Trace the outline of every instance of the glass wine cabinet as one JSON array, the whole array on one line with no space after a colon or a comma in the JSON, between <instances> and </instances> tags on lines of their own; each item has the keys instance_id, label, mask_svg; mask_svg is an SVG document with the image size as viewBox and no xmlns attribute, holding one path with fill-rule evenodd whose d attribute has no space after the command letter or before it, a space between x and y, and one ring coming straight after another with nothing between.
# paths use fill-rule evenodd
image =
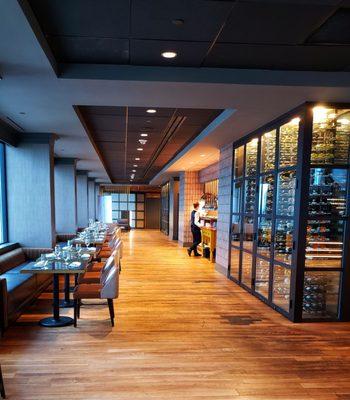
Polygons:
<instances>
[{"instance_id":1,"label":"glass wine cabinet","mask_svg":"<svg viewBox=\"0 0 350 400\"><path fill-rule=\"evenodd\" d=\"M350 320L349 241L349 171L350 105L306 103L282 117L254 132L234 144L233 167L230 278L293 321Z\"/></svg>"}]
</instances>

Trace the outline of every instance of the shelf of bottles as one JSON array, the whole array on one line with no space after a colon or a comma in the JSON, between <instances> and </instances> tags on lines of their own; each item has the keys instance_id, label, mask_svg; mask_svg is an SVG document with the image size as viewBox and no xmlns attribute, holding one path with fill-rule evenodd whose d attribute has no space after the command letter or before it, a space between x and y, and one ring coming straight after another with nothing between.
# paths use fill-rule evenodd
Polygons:
<instances>
[{"instance_id":1,"label":"shelf of bottles","mask_svg":"<svg viewBox=\"0 0 350 400\"><path fill-rule=\"evenodd\" d=\"M335 319L339 318L340 288L344 266L344 243L349 243L349 238L345 237L348 220L347 207L348 191L350 128L350 109L331 108L308 104L265 129L258 130L234 147L232 201L231 255L230 276L245 288L292 320ZM310 182L309 187L300 187L297 182ZM304 197L308 203L299 204ZM299 154L299 148L303 148L303 153ZM304 279L298 285L297 279ZM296 287L301 287L298 293ZM302 253L295 254L302 249Z\"/></svg>"},{"instance_id":2,"label":"shelf of bottles","mask_svg":"<svg viewBox=\"0 0 350 400\"><path fill-rule=\"evenodd\" d=\"M313 110L310 179L310 183L308 199L308 212L305 257L305 271L303 301L303 318L314 318L318 319L329 318L336 319L339 311L340 284L343 270L343 256L345 239L344 235L347 222L347 198L349 159L350 118L350 109L316 106Z\"/></svg>"}]
</instances>

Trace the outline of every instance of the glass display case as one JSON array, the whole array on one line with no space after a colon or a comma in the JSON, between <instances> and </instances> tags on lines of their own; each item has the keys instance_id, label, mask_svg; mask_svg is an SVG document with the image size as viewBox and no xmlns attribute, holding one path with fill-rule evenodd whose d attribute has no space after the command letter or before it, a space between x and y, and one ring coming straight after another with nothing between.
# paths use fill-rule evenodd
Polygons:
<instances>
[{"instance_id":1,"label":"glass display case","mask_svg":"<svg viewBox=\"0 0 350 400\"><path fill-rule=\"evenodd\" d=\"M350 257L349 188L350 105L320 105L316 103L306 103L272 123L253 132L234 145L233 169L231 247L230 278L293 321L311 320L350 320Z\"/></svg>"},{"instance_id":2,"label":"glass display case","mask_svg":"<svg viewBox=\"0 0 350 400\"><path fill-rule=\"evenodd\" d=\"M169 182L166 182L161 188L161 221L160 227L162 232L167 235L169 234Z\"/></svg>"}]
</instances>

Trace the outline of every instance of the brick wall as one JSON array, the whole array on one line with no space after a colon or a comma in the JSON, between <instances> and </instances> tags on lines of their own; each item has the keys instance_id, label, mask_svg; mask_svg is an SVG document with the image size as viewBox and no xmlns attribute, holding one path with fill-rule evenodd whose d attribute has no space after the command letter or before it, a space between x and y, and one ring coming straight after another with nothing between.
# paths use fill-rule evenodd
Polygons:
<instances>
[{"instance_id":1,"label":"brick wall","mask_svg":"<svg viewBox=\"0 0 350 400\"><path fill-rule=\"evenodd\" d=\"M219 163L214 163L205 168L200 171L199 172L199 181L202 183L204 183L218 178L219 174Z\"/></svg>"},{"instance_id":2,"label":"brick wall","mask_svg":"<svg viewBox=\"0 0 350 400\"><path fill-rule=\"evenodd\" d=\"M226 275L229 264L230 236L230 224L231 217L230 213L231 203L231 192L232 170L232 144L228 144L220 150L219 173L218 215L217 232L216 264L216 269Z\"/></svg>"},{"instance_id":3,"label":"brick wall","mask_svg":"<svg viewBox=\"0 0 350 400\"><path fill-rule=\"evenodd\" d=\"M203 184L199 180L199 173L192 171L185 171L180 173L179 194L179 231L178 238L180 246L188 246L192 241L192 236L190 226L190 214L193 208L193 203L199 200L203 192Z\"/></svg>"}]
</instances>

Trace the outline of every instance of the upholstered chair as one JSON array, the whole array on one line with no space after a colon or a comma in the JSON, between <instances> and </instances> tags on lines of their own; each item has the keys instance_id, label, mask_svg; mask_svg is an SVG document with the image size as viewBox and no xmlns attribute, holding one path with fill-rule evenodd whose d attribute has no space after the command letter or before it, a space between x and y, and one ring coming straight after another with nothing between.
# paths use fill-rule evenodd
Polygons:
<instances>
[{"instance_id":1,"label":"upholstered chair","mask_svg":"<svg viewBox=\"0 0 350 400\"><path fill-rule=\"evenodd\" d=\"M119 269L117 265L113 265L109 270L107 274L104 279L103 283L95 284L88 284L84 283L77 285L73 292L74 304L74 326L77 327L77 319L80 318L80 313L81 301L85 299L107 299L109 310L110 315L111 325L114 326L114 319L115 315L114 310L113 299L117 298L119 294Z\"/></svg>"}]
</instances>

